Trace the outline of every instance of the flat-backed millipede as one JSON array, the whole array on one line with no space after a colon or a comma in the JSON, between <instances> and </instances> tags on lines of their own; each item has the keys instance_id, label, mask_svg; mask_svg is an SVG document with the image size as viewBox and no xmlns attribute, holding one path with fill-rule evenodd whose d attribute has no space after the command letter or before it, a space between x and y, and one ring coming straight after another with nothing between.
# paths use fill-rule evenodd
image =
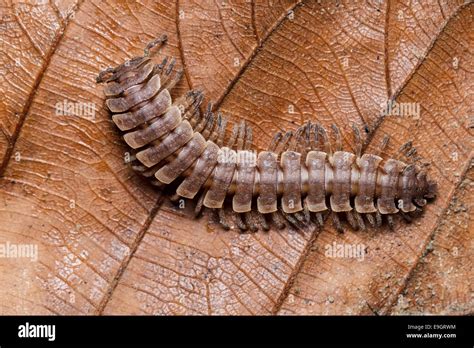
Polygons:
<instances>
[{"instance_id":1,"label":"flat-backed millipede","mask_svg":"<svg viewBox=\"0 0 474 348\"><path fill-rule=\"evenodd\" d=\"M359 129L353 126L356 153L343 151L340 131L334 124L331 129L336 142L332 145L328 134L322 126L309 121L294 132L277 133L267 151L260 151L257 156L252 149L252 129L243 122L234 125L230 139L225 140L226 120L220 113L215 115L209 106L204 114L198 109L204 97L200 91L191 91L173 102L170 92L182 76L182 71L175 71L175 60L166 58L159 64L154 64L149 55L149 50L166 42L166 35L148 43L143 57L136 57L115 68L109 68L98 74L97 83L105 82L106 105L112 114L112 120L123 133L124 140L132 150L132 167L162 189L171 184L176 188L175 198L196 199L196 213L205 207L215 211L223 228L230 229L225 209L231 210L237 226L242 230L268 229L270 220L281 229L286 221L295 226L305 225L311 221L321 226L329 212L338 231L342 231L341 217L354 229L364 229L366 222L373 226L381 226L383 216L392 229L395 213L409 221L421 212L424 205L436 196L436 183L428 180L425 171L415 163L408 164L398 159L383 159L380 155L389 141L386 136L377 154L362 153L362 141ZM399 151L410 160L416 151L409 142Z\"/></svg>"}]
</instances>

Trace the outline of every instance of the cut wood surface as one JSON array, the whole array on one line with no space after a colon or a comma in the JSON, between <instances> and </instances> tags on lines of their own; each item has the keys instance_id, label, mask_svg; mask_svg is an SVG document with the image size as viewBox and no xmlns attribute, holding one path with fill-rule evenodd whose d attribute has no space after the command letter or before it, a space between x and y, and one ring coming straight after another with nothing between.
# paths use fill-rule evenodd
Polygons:
<instances>
[{"instance_id":1,"label":"cut wood surface","mask_svg":"<svg viewBox=\"0 0 474 348\"><path fill-rule=\"evenodd\" d=\"M0 5L0 245L37 245L38 259L0 257L0 314L370 314L473 314L473 279L472 173L474 113L474 3L467 1L241 1L112 1L86 0L54 2L32 1L21 3L9 0ZM165 32L170 39L156 57L174 56L186 74L172 95L176 97L192 88L202 90L210 102L233 122L243 119L252 124L256 149L265 149L277 130L293 130L309 119L328 127L334 123L341 128L346 150L355 150L350 125L367 126L366 151L376 150L385 134L392 138L384 157L394 156L402 144L411 139L425 161L430 162L429 175L438 182L439 196L413 224L397 222L394 232L387 228L338 234L328 221L322 231L286 229L243 233L222 230L209 218L193 219L187 210L176 209L156 189L133 172L125 162L127 150L106 112L102 87L94 82L99 71L142 53L144 45ZM385 115L384 107L389 100L420 106L420 117ZM333 245L363 246L363 257L330 257L326 251ZM62 104L78 106L70 114L61 112Z\"/></svg>"}]
</instances>

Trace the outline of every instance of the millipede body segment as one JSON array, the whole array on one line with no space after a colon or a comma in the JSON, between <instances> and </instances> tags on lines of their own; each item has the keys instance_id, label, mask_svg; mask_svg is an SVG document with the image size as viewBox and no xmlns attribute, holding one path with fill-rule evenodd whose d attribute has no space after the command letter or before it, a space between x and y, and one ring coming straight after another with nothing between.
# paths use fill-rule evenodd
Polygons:
<instances>
[{"instance_id":1,"label":"millipede body segment","mask_svg":"<svg viewBox=\"0 0 474 348\"><path fill-rule=\"evenodd\" d=\"M220 114L215 115L210 108L203 114L198 110L204 96L198 91L192 91L173 101L170 92L182 76L182 71L175 71L175 60L166 58L159 64L154 64L148 54L150 49L167 41L164 36L148 44L144 56L134 58L115 68L110 68L100 73L96 82L105 82L106 105L112 114L112 120L123 133L124 140L132 150L132 167L162 189L171 184L176 190L175 196L196 201L197 213L203 207L214 210L222 226L229 229L225 209L230 210L239 229L268 229L269 220L281 228L284 220L295 226L304 225L312 221L321 226L325 216L330 213L337 229L342 232L341 217L354 229L364 229L366 221L371 225L380 225L384 216L393 228L393 216L397 214L409 220L420 212L427 201L436 197L436 184L428 179L422 168L414 163L408 164L398 159L384 159L377 154L361 153L361 138L358 129L353 127L357 153L342 151L340 131L334 125L335 144L331 144L328 133L322 126L309 121L295 132L277 133L267 151L252 152L252 129L244 123L234 125L230 138L224 140L227 120ZM408 158L417 151L408 143L403 149ZM379 153L389 140L385 138Z\"/></svg>"}]
</instances>

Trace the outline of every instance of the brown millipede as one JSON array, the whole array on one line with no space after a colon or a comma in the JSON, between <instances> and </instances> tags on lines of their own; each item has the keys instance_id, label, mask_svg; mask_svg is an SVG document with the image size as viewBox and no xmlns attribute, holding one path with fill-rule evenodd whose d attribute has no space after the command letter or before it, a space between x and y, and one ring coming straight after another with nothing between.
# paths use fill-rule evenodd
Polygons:
<instances>
[{"instance_id":1,"label":"brown millipede","mask_svg":"<svg viewBox=\"0 0 474 348\"><path fill-rule=\"evenodd\" d=\"M397 213L409 221L421 211L424 205L436 196L436 184L429 180L420 166L392 158L384 160L380 155L389 140L385 137L378 154L362 153L362 143L359 130L353 126L356 148L356 153L343 151L339 129L332 125L336 144L331 144L328 133L322 126L308 121L295 132L277 133L267 151L260 151L257 156L252 150L252 129L243 122L234 125L231 137L225 142L226 119L220 114L215 115L209 106L204 116L198 111L204 95L198 91L191 91L173 102L170 92L182 76L182 71L174 71L175 61L165 59L159 64L152 63L149 53L150 49L165 42L165 35L147 44L144 56L134 58L115 68L109 68L98 74L97 83L106 82L104 90L107 105L115 124L123 133L123 138L133 152L132 167L143 175L152 178L153 183L162 188L170 184L176 185L176 196L196 201L196 212L204 206L217 212L220 224L226 229L230 228L223 208L230 206L240 230L263 228L267 230L269 219L281 229L285 220L298 227L313 221L322 227L324 216L330 212L337 231L342 231L341 217L354 229L364 229L366 221L373 226L380 226L384 216L390 228L393 228L393 216ZM409 141L401 150L408 158L416 152Z\"/></svg>"}]
</instances>

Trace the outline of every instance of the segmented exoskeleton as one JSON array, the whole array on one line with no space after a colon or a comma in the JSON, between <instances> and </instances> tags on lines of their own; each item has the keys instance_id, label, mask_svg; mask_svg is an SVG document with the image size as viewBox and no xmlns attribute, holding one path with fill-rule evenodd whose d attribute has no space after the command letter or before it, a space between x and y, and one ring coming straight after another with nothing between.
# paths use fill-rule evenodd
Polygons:
<instances>
[{"instance_id":1,"label":"segmented exoskeleton","mask_svg":"<svg viewBox=\"0 0 474 348\"><path fill-rule=\"evenodd\" d=\"M366 222L374 226L381 226L383 216L393 228L393 215L398 214L410 221L436 193L436 184L428 180L425 172L416 164L407 164L398 159L383 159L380 155L389 140L385 138L378 154L362 153L362 142L359 130L353 126L357 153L343 151L340 132L336 126L331 126L336 140L333 148L325 128L309 121L295 132L277 133L267 151L260 151L257 156L252 150L252 129L243 122L234 126L230 139L225 140L226 120L221 114L214 115L210 106L203 115L198 109L204 97L200 91L191 91L173 102L170 92L182 76L182 71L175 71L175 59L165 59L159 64L154 64L149 55L150 49L167 41L165 35L147 45L144 56L134 58L115 68L109 68L99 74L96 82L105 82L106 105L112 114L112 120L123 133L124 140L133 150L132 167L143 175L152 179L152 183L161 188L171 184L176 186L176 198L195 200L197 213L204 207L215 210L224 229L230 228L224 208L229 207L234 215L237 226L242 230L268 229L271 220L281 229L285 220L298 227L313 220L321 227L325 216L329 212L338 231L342 231L340 218L344 218L353 229L364 229ZM409 158L417 151L408 142L402 149Z\"/></svg>"}]
</instances>

